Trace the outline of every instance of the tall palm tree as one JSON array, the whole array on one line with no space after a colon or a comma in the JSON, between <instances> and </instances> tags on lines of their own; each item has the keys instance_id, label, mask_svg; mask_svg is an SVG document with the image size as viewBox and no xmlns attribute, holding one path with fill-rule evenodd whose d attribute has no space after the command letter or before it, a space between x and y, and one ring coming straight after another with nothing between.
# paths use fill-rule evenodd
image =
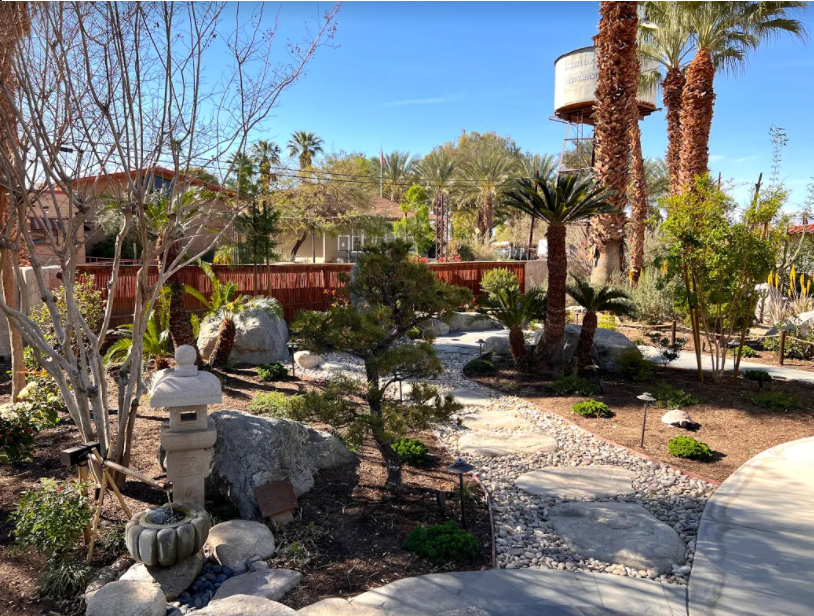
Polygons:
<instances>
[{"instance_id":1,"label":"tall palm tree","mask_svg":"<svg viewBox=\"0 0 814 616\"><path fill-rule=\"evenodd\" d=\"M796 1L765 1L693 2L683 1L679 3L694 37L696 52L686 71L686 84L683 91L680 121L682 133L680 165L680 183L683 190L692 186L696 177L708 172L709 153L708 148L715 96L713 83L716 72L722 70L733 73L743 70L750 54L758 49L761 44L784 33L803 38L807 36L805 28L801 22L791 17L793 11L803 9L807 3Z\"/></svg>"},{"instance_id":2,"label":"tall palm tree","mask_svg":"<svg viewBox=\"0 0 814 616\"><path fill-rule=\"evenodd\" d=\"M684 70L694 49L692 30L687 22L686 13L679 2L647 1L640 3L641 15L638 36L638 49L640 56L653 61L664 71L663 76L659 71L658 76L662 90L662 98L666 111L668 141L666 160L669 172L671 194L677 194L680 187L680 157L682 132L680 121L682 98L685 82Z\"/></svg>"},{"instance_id":3,"label":"tall palm tree","mask_svg":"<svg viewBox=\"0 0 814 616\"><path fill-rule=\"evenodd\" d=\"M390 200L395 202L399 202L402 196L411 185L413 176L417 168L418 160L409 152L396 150L382 156L384 164L381 170L385 193ZM377 167L381 164L381 158L375 162Z\"/></svg>"},{"instance_id":4,"label":"tall palm tree","mask_svg":"<svg viewBox=\"0 0 814 616\"><path fill-rule=\"evenodd\" d=\"M577 304L586 310L582 323L580 335L577 346L576 355L578 368L582 368L590 364L590 353L598 321L597 312L611 312L616 315L623 316L628 316L633 313L634 307L628 300L628 295L624 290L615 288L605 285L594 287L588 281L575 277L572 283L567 285L567 293Z\"/></svg>"},{"instance_id":5,"label":"tall palm tree","mask_svg":"<svg viewBox=\"0 0 814 616\"><path fill-rule=\"evenodd\" d=\"M628 193L631 214L630 219L630 244L629 279L632 286L636 287L642 270L644 257L645 227L649 209L644 162L641 144L641 132L637 116L634 121L630 132L631 150L631 172Z\"/></svg>"},{"instance_id":6,"label":"tall palm tree","mask_svg":"<svg viewBox=\"0 0 814 616\"><path fill-rule=\"evenodd\" d=\"M600 3L599 33L595 38L597 62L597 81L593 119L595 123L594 138L595 164L596 174L613 193L608 199L615 207L613 212L592 219L592 235L597 256L592 275L594 282L605 282L622 267L625 213L629 175L630 136L632 125L637 121L636 100L639 78L636 45L638 18L636 2L615 2L604 0Z\"/></svg>"},{"instance_id":7,"label":"tall palm tree","mask_svg":"<svg viewBox=\"0 0 814 616\"><path fill-rule=\"evenodd\" d=\"M456 167L453 159L447 150L443 148L438 148L426 155L418 165L418 172L422 179L422 184L433 202L433 210L435 217L436 257L446 256L446 247L448 242L449 216L448 198Z\"/></svg>"},{"instance_id":8,"label":"tall palm tree","mask_svg":"<svg viewBox=\"0 0 814 616\"><path fill-rule=\"evenodd\" d=\"M473 159L465 161L461 167L462 182L461 187L464 194L476 198L479 205L477 212L477 228L481 242L488 243L491 238L491 233L494 226L495 202L500 195L502 187L514 175L518 162L517 158L502 150L483 149Z\"/></svg>"},{"instance_id":9,"label":"tall palm tree","mask_svg":"<svg viewBox=\"0 0 814 616\"><path fill-rule=\"evenodd\" d=\"M541 287L532 288L525 294L521 293L517 286L497 289L490 295L488 302L489 312L493 318L509 330L510 351L515 363L521 363L526 357L525 339L523 329L533 321L545 319L547 301L545 288Z\"/></svg>"},{"instance_id":10,"label":"tall palm tree","mask_svg":"<svg viewBox=\"0 0 814 616\"><path fill-rule=\"evenodd\" d=\"M259 140L251 146L250 155L253 162L257 165L260 175L261 189L264 194L269 194L271 187L272 175L271 167L281 165L280 152L280 147L272 141Z\"/></svg>"},{"instance_id":11,"label":"tall palm tree","mask_svg":"<svg viewBox=\"0 0 814 616\"><path fill-rule=\"evenodd\" d=\"M306 170L311 168L313 162L313 158L324 152L323 147L324 143L323 140L312 132L304 131L296 131L291 136L286 146L290 157L298 157L300 170Z\"/></svg>"},{"instance_id":12,"label":"tall palm tree","mask_svg":"<svg viewBox=\"0 0 814 616\"><path fill-rule=\"evenodd\" d=\"M566 249L566 226L592 217L614 211L616 207L609 199L612 194L592 178L571 174L561 174L555 181L538 174L531 178L520 178L515 180L505 196L507 205L547 223L546 237L548 245L548 293L543 342L535 350L535 354L544 364L548 361L562 338L565 326L565 298L568 267Z\"/></svg>"}]
</instances>

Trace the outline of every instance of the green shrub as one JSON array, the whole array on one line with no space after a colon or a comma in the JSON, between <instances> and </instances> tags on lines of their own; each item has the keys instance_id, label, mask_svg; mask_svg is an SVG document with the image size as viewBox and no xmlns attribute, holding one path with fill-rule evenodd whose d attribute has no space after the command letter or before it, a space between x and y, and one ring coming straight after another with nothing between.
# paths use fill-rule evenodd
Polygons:
<instances>
[{"instance_id":1,"label":"green shrub","mask_svg":"<svg viewBox=\"0 0 814 616\"><path fill-rule=\"evenodd\" d=\"M249 404L249 412L256 414L284 418L289 418L294 408L302 402L302 396L298 395L288 395L281 392L265 392L256 394Z\"/></svg>"},{"instance_id":2,"label":"green shrub","mask_svg":"<svg viewBox=\"0 0 814 616\"><path fill-rule=\"evenodd\" d=\"M418 467L422 466L426 463L428 456L428 449L426 445L419 440L405 437L398 439L392 443L392 447L403 463L409 466Z\"/></svg>"},{"instance_id":3,"label":"green shrub","mask_svg":"<svg viewBox=\"0 0 814 616\"><path fill-rule=\"evenodd\" d=\"M276 362L262 365L258 367L258 374L263 381L271 381L280 379L288 376L288 370L285 365L278 361Z\"/></svg>"},{"instance_id":4,"label":"green shrub","mask_svg":"<svg viewBox=\"0 0 814 616\"><path fill-rule=\"evenodd\" d=\"M675 281L660 281L658 271L653 268L645 268L636 287L629 289L630 298L636 308L636 317L639 321L651 324L660 324L671 320L677 316L674 306Z\"/></svg>"},{"instance_id":5,"label":"green shrub","mask_svg":"<svg viewBox=\"0 0 814 616\"><path fill-rule=\"evenodd\" d=\"M422 336L422 334L419 328L415 327L413 327L406 332L406 335L412 340L420 339Z\"/></svg>"},{"instance_id":6,"label":"green shrub","mask_svg":"<svg viewBox=\"0 0 814 616\"><path fill-rule=\"evenodd\" d=\"M84 591L96 570L88 565L82 560L73 560L65 558L51 558L47 562L44 570L37 580L37 585L42 596L60 599L71 599Z\"/></svg>"},{"instance_id":7,"label":"green shrub","mask_svg":"<svg viewBox=\"0 0 814 616\"><path fill-rule=\"evenodd\" d=\"M15 533L17 545L22 548L33 548L37 551L52 556L60 556L76 548L83 531L91 519L92 512L87 498L81 494L82 485L76 482L58 482L52 479L42 478L38 487L23 492L12 515L13 520L16 526Z\"/></svg>"},{"instance_id":8,"label":"green shrub","mask_svg":"<svg viewBox=\"0 0 814 616\"><path fill-rule=\"evenodd\" d=\"M15 464L33 457L32 453L37 427L27 411L30 405L8 403L0 406L0 462Z\"/></svg>"},{"instance_id":9,"label":"green shrub","mask_svg":"<svg viewBox=\"0 0 814 616\"><path fill-rule=\"evenodd\" d=\"M450 562L460 562L470 559L477 554L479 547L478 543L470 533L459 528L455 521L451 520L443 524L427 527L420 525L408 535L404 542L403 547L419 556L437 564L444 564Z\"/></svg>"},{"instance_id":10,"label":"green shrub","mask_svg":"<svg viewBox=\"0 0 814 616\"><path fill-rule=\"evenodd\" d=\"M712 449L705 444L691 437L681 435L671 439L668 443L668 450L671 455L682 458L700 461L711 461L714 457Z\"/></svg>"},{"instance_id":11,"label":"green shrub","mask_svg":"<svg viewBox=\"0 0 814 616\"><path fill-rule=\"evenodd\" d=\"M749 346L744 346L741 353L741 358L753 358L758 356L757 352ZM731 357L738 357L738 347L735 347L730 350Z\"/></svg>"},{"instance_id":12,"label":"green shrub","mask_svg":"<svg viewBox=\"0 0 814 616\"><path fill-rule=\"evenodd\" d=\"M771 382L772 378L768 372L764 370L746 370L742 375L744 379L753 381L758 383L759 388L762 392L763 384Z\"/></svg>"},{"instance_id":13,"label":"green shrub","mask_svg":"<svg viewBox=\"0 0 814 616\"><path fill-rule=\"evenodd\" d=\"M787 334L784 346L784 358L807 360L814 357L814 331L804 335L795 324L787 330ZM769 337L762 338L763 349L779 354L779 336Z\"/></svg>"},{"instance_id":14,"label":"green shrub","mask_svg":"<svg viewBox=\"0 0 814 616\"><path fill-rule=\"evenodd\" d=\"M490 361L478 358L476 358L467 363L464 368L464 372L476 375L480 375L493 374L495 371L495 365Z\"/></svg>"},{"instance_id":15,"label":"green shrub","mask_svg":"<svg viewBox=\"0 0 814 616\"><path fill-rule=\"evenodd\" d=\"M658 401L658 406L662 408L675 409L694 405L699 402L694 396L680 389L665 383L659 383L653 390L653 394Z\"/></svg>"},{"instance_id":16,"label":"green shrub","mask_svg":"<svg viewBox=\"0 0 814 616\"><path fill-rule=\"evenodd\" d=\"M652 377L654 369L654 364L643 357L640 351L634 347L630 347L625 349L617 355L616 362L622 377L628 380L637 381L647 381Z\"/></svg>"},{"instance_id":17,"label":"green shrub","mask_svg":"<svg viewBox=\"0 0 814 616\"><path fill-rule=\"evenodd\" d=\"M126 523L113 522L102 535L102 547L105 553L112 557L117 557L128 552L125 540L125 535Z\"/></svg>"},{"instance_id":18,"label":"green shrub","mask_svg":"<svg viewBox=\"0 0 814 616\"><path fill-rule=\"evenodd\" d=\"M616 331L616 316L612 314L599 314L597 322L597 327L603 329L611 330L612 331Z\"/></svg>"},{"instance_id":19,"label":"green shrub","mask_svg":"<svg viewBox=\"0 0 814 616\"><path fill-rule=\"evenodd\" d=\"M751 402L757 406L768 410L777 411L786 411L800 406L800 401L796 396L785 392L777 391L762 391L750 397Z\"/></svg>"},{"instance_id":20,"label":"green shrub","mask_svg":"<svg viewBox=\"0 0 814 616\"><path fill-rule=\"evenodd\" d=\"M599 392L596 387L588 381L575 375L567 375L559 378L552 384L552 389L556 395L564 396L567 395L575 395L592 396Z\"/></svg>"},{"instance_id":21,"label":"green shrub","mask_svg":"<svg viewBox=\"0 0 814 616\"><path fill-rule=\"evenodd\" d=\"M481 281L481 290L488 295L490 299L495 299L495 293L500 290L507 291L514 289L519 289L519 283L516 275L504 268L490 270L485 273Z\"/></svg>"},{"instance_id":22,"label":"green shrub","mask_svg":"<svg viewBox=\"0 0 814 616\"><path fill-rule=\"evenodd\" d=\"M605 403L594 400L590 400L576 404L572 407L573 412L584 417L605 418L610 417L612 413L609 407Z\"/></svg>"}]
</instances>

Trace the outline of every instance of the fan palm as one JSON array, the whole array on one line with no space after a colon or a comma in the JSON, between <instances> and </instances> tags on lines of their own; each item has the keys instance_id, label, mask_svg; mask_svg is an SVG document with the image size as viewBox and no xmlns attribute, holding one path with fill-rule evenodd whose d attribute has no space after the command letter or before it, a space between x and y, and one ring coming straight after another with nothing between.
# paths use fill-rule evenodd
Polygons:
<instances>
[{"instance_id":1,"label":"fan palm","mask_svg":"<svg viewBox=\"0 0 814 616\"><path fill-rule=\"evenodd\" d=\"M286 146L290 157L298 157L300 170L307 170L311 168L313 162L313 158L322 153L323 153L323 140L312 132L304 131L296 131L291 136Z\"/></svg>"},{"instance_id":2,"label":"fan palm","mask_svg":"<svg viewBox=\"0 0 814 616\"><path fill-rule=\"evenodd\" d=\"M636 105L639 77L639 70L636 52L636 41L638 25L637 2L615 2L604 0L600 4L599 32L595 38L597 63L597 81L593 119L595 123L594 138L595 166L596 174L613 192L608 198L615 210L592 219L592 235L598 256L591 278L598 282L605 282L615 272L621 270L625 219L624 208L627 204L627 193L629 178L630 137L632 128L637 119Z\"/></svg>"},{"instance_id":3,"label":"fan palm","mask_svg":"<svg viewBox=\"0 0 814 616\"><path fill-rule=\"evenodd\" d=\"M491 238L491 233L494 226L495 202L500 195L504 185L512 176L517 168L517 158L502 149L498 150L483 149L472 159L464 162L461 167L462 177L464 181L461 186L464 195L474 197L479 205L477 213L477 229L482 242L487 243Z\"/></svg>"},{"instance_id":4,"label":"fan palm","mask_svg":"<svg viewBox=\"0 0 814 616\"><path fill-rule=\"evenodd\" d=\"M515 180L505 196L507 205L547 223L546 237L548 245L548 297L543 341L534 352L543 362L547 362L562 337L565 326L565 297L568 266L566 251L566 226L615 210L615 205L609 201L610 192L592 178L571 174L563 174L552 180L538 174L531 178L522 178Z\"/></svg>"},{"instance_id":5,"label":"fan palm","mask_svg":"<svg viewBox=\"0 0 814 616\"><path fill-rule=\"evenodd\" d=\"M398 202L411 183L412 177L417 169L417 159L409 152L395 150L383 156L384 161L384 165L381 170L383 182L388 198L392 201ZM376 163L381 164L381 159Z\"/></svg>"},{"instance_id":6,"label":"fan palm","mask_svg":"<svg viewBox=\"0 0 814 616\"><path fill-rule=\"evenodd\" d=\"M597 312L611 312L616 315L625 316L631 315L634 310L626 291L605 285L599 286L592 286L586 279L574 278L572 283L567 285L567 293L577 304L585 309L581 330L576 352L577 364L580 369L590 363L590 354L598 321Z\"/></svg>"},{"instance_id":7,"label":"fan palm","mask_svg":"<svg viewBox=\"0 0 814 616\"><path fill-rule=\"evenodd\" d=\"M253 161L258 167L260 175L261 186L263 194L268 194L271 189L272 175L271 167L281 165L280 152L280 147L272 141L259 140L252 146L250 156Z\"/></svg>"},{"instance_id":8,"label":"fan palm","mask_svg":"<svg viewBox=\"0 0 814 616\"><path fill-rule=\"evenodd\" d=\"M525 340L523 331L532 321L545 319L547 298L545 290L541 287L536 287L523 294L516 285L512 287L496 289L490 296L488 302L488 309L493 318L506 327L509 331L510 350L515 363L521 362L526 357Z\"/></svg>"},{"instance_id":9,"label":"fan palm","mask_svg":"<svg viewBox=\"0 0 814 616\"><path fill-rule=\"evenodd\" d=\"M803 9L807 3L796 1L763 1L695 2L678 2L693 33L696 52L686 71L686 82L683 93L680 119L682 132L680 164L680 184L683 190L693 185L696 177L708 172L709 153L708 148L715 96L713 83L716 72L722 70L733 73L743 70L750 54L759 48L761 44L783 33L803 38L807 36L803 23L790 17L792 11Z\"/></svg>"}]
</instances>

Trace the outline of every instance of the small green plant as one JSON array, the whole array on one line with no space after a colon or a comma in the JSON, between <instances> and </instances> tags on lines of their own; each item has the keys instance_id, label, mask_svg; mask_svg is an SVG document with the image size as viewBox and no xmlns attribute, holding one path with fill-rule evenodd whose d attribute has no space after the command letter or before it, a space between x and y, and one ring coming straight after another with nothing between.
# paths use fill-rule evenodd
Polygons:
<instances>
[{"instance_id":1,"label":"small green plant","mask_svg":"<svg viewBox=\"0 0 814 616\"><path fill-rule=\"evenodd\" d=\"M744 379L756 382L758 383L759 391L762 391L764 384L772 381L772 377L767 371L763 370L746 370L742 375Z\"/></svg>"},{"instance_id":2,"label":"small green plant","mask_svg":"<svg viewBox=\"0 0 814 616\"><path fill-rule=\"evenodd\" d=\"M490 361L478 358L476 358L467 363L464 368L465 373L476 375L482 375L493 374L495 371L495 365Z\"/></svg>"},{"instance_id":3,"label":"small green plant","mask_svg":"<svg viewBox=\"0 0 814 616\"><path fill-rule=\"evenodd\" d=\"M124 523L114 522L106 529L102 536L102 547L105 553L113 557L117 557L128 552L125 541L125 530L126 526Z\"/></svg>"},{"instance_id":4,"label":"small green plant","mask_svg":"<svg viewBox=\"0 0 814 616\"><path fill-rule=\"evenodd\" d=\"M745 346L742 348L741 357L744 358L754 358L758 356L757 352L749 346ZM733 357L737 357L738 353L738 349L739 348L735 347L730 350L730 355Z\"/></svg>"},{"instance_id":5,"label":"small green plant","mask_svg":"<svg viewBox=\"0 0 814 616\"><path fill-rule=\"evenodd\" d=\"M422 335L421 330L417 327L413 327L406 332L406 336L412 340L422 339Z\"/></svg>"},{"instance_id":6,"label":"small green plant","mask_svg":"<svg viewBox=\"0 0 814 616\"><path fill-rule=\"evenodd\" d=\"M588 381L575 375L567 375L559 378L552 384L552 389L556 395L562 396L571 395L593 396L598 392L597 388Z\"/></svg>"},{"instance_id":7,"label":"small green plant","mask_svg":"<svg viewBox=\"0 0 814 616\"><path fill-rule=\"evenodd\" d=\"M421 440L404 437L396 440L391 445L394 450L404 464L414 467L420 467L426 464L428 456L428 448Z\"/></svg>"},{"instance_id":8,"label":"small green plant","mask_svg":"<svg viewBox=\"0 0 814 616\"><path fill-rule=\"evenodd\" d=\"M451 520L445 523L429 527L420 524L407 536L402 547L436 564L466 561L477 554L479 547L478 543L470 533L459 528L455 521Z\"/></svg>"},{"instance_id":9,"label":"small green plant","mask_svg":"<svg viewBox=\"0 0 814 616\"><path fill-rule=\"evenodd\" d=\"M658 332L654 332L649 335L651 344L656 348L662 358L661 362L665 368L679 357L681 351L686 344L686 338L676 338L674 344L669 337L663 336Z\"/></svg>"},{"instance_id":10,"label":"small green plant","mask_svg":"<svg viewBox=\"0 0 814 616\"><path fill-rule=\"evenodd\" d=\"M787 329L787 334L784 346L784 358L807 360L814 357L814 333L810 332L804 335L797 325L793 325ZM763 348L774 353L779 354L779 336L767 336L761 339Z\"/></svg>"},{"instance_id":11,"label":"small green plant","mask_svg":"<svg viewBox=\"0 0 814 616\"><path fill-rule=\"evenodd\" d=\"M48 560L44 570L37 580L37 585L42 596L60 599L71 599L84 591L91 579L92 575L96 570L88 565L83 561L56 557Z\"/></svg>"},{"instance_id":12,"label":"small green plant","mask_svg":"<svg viewBox=\"0 0 814 616\"><path fill-rule=\"evenodd\" d=\"M690 394L680 389L665 383L659 383L653 390L653 394L658 401L657 405L661 408L678 409L697 404L698 400Z\"/></svg>"},{"instance_id":13,"label":"small green plant","mask_svg":"<svg viewBox=\"0 0 814 616\"><path fill-rule=\"evenodd\" d=\"M35 436L38 430L36 424L32 419L28 412L29 405L7 403L0 406L0 462L12 464L17 464L32 457Z\"/></svg>"},{"instance_id":14,"label":"small green plant","mask_svg":"<svg viewBox=\"0 0 814 616\"><path fill-rule=\"evenodd\" d=\"M773 411L786 411L800 406L800 401L795 395L779 391L762 391L750 397L752 403L762 408Z\"/></svg>"},{"instance_id":15,"label":"small green plant","mask_svg":"<svg viewBox=\"0 0 814 616\"><path fill-rule=\"evenodd\" d=\"M646 344L646 340L642 336L638 336L632 340L633 343L638 346L644 345Z\"/></svg>"},{"instance_id":16,"label":"small green plant","mask_svg":"<svg viewBox=\"0 0 814 616\"><path fill-rule=\"evenodd\" d=\"M616 316L612 314L599 314L597 322L597 327L603 329L611 330L612 331L616 331L616 327L617 323Z\"/></svg>"},{"instance_id":17,"label":"small green plant","mask_svg":"<svg viewBox=\"0 0 814 616\"><path fill-rule=\"evenodd\" d=\"M286 418L290 417L295 406L301 403L302 397L298 395L287 395L281 392L272 391L274 392L265 392L256 394L249 404L249 411L255 414Z\"/></svg>"},{"instance_id":18,"label":"small green plant","mask_svg":"<svg viewBox=\"0 0 814 616\"><path fill-rule=\"evenodd\" d=\"M643 357L640 351L634 347L629 347L620 352L616 358L616 363L623 378L630 380L639 382L648 380L652 377L654 369L654 364Z\"/></svg>"},{"instance_id":19,"label":"small green plant","mask_svg":"<svg viewBox=\"0 0 814 616\"><path fill-rule=\"evenodd\" d=\"M605 403L594 400L590 400L573 405L575 406L572 407L573 412L584 417L605 418L610 417L612 413L609 407Z\"/></svg>"},{"instance_id":20,"label":"small green plant","mask_svg":"<svg viewBox=\"0 0 814 616\"><path fill-rule=\"evenodd\" d=\"M494 300L498 291L509 291L513 289L519 290L519 283L516 275L505 268L493 269L485 273L481 281L481 290L488 295L489 299Z\"/></svg>"},{"instance_id":21,"label":"small green plant","mask_svg":"<svg viewBox=\"0 0 814 616\"><path fill-rule=\"evenodd\" d=\"M258 376L264 381L270 381L282 379L288 376L288 370L285 365L278 361L276 362L262 365L257 368Z\"/></svg>"},{"instance_id":22,"label":"small green plant","mask_svg":"<svg viewBox=\"0 0 814 616\"><path fill-rule=\"evenodd\" d=\"M682 458L700 461L710 461L714 458L714 454L711 448L705 444L689 436L681 435L671 439L668 443L668 450L671 455Z\"/></svg>"}]
</instances>

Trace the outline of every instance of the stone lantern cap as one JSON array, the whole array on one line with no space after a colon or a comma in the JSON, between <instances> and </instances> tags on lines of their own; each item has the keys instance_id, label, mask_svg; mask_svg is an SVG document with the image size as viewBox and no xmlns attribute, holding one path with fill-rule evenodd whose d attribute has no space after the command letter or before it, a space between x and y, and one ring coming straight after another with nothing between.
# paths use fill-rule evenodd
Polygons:
<instances>
[{"instance_id":1,"label":"stone lantern cap","mask_svg":"<svg viewBox=\"0 0 814 616\"><path fill-rule=\"evenodd\" d=\"M175 354L177 368L160 371L157 375L152 387L150 402L152 408L164 408L198 406L216 404L220 404L222 400L221 382L216 376L209 372L199 371L195 365L197 354L195 348L189 345L182 345L176 349Z\"/></svg>"}]
</instances>

